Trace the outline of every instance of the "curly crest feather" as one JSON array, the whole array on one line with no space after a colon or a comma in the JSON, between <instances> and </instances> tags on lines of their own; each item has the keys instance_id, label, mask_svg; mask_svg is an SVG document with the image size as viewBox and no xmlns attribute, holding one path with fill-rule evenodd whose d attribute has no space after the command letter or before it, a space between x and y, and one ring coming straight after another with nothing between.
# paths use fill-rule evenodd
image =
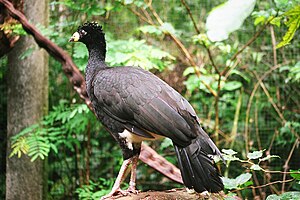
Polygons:
<instances>
[{"instance_id":1,"label":"curly crest feather","mask_svg":"<svg viewBox=\"0 0 300 200\"><path fill-rule=\"evenodd\" d=\"M95 22L87 22L82 25L78 27L78 30L85 29L83 30L87 29L90 29L98 31L102 33L103 33L103 30L101 25L94 21Z\"/></svg>"}]
</instances>

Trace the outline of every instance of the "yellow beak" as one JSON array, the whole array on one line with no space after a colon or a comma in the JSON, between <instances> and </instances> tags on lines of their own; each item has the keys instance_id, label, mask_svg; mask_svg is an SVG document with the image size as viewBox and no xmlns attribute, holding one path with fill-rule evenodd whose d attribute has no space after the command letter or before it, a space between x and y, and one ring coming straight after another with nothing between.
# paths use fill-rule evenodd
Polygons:
<instances>
[{"instance_id":1,"label":"yellow beak","mask_svg":"<svg viewBox=\"0 0 300 200\"><path fill-rule=\"evenodd\" d=\"M80 36L78 32L75 32L69 40L69 42L77 42L80 38Z\"/></svg>"}]
</instances>

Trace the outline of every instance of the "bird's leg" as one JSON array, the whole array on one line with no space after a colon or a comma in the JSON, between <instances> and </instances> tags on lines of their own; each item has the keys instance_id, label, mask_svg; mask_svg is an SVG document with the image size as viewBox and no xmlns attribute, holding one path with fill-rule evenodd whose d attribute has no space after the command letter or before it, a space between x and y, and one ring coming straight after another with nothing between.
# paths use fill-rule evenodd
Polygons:
<instances>
[{"instance_id":1,"label":"bird's leg","mask_svg":"<svg viewBox=\"0 0 300 200\"><path fill-rule=\"evenodd\" d=\"M123 161L122 165L119 171L119 173L116 179L112 189L110 193L109 194L102 197L101 200L109 198L120 193L123 195L127 195L128 193L128 192L121 190L120 186L122 182L126 177L126 172L128 168L128 167L132 161L132 158L130 158L128 159Z\"/></svg>"},{"instance_id":2,"label":"bird's leg","mask_svg":"<svg viewBox=\"0 0 300 200\"><path fill-rule=\"evenodd\" d=\"M139 192L136 189L136 174L137 176L136 172L138 160L139 155L134 155L136 156L132 157L131 175L128 189L125 191L136 194Z\"/></svg>"}]
</instances>

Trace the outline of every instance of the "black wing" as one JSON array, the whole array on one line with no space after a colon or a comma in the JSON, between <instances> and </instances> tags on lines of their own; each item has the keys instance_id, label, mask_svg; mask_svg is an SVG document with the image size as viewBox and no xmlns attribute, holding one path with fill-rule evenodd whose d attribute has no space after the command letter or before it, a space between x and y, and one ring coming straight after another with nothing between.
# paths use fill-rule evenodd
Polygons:
<instances>
[{"instance_id":1,"label":"black wing","mask_svg":"<svg viewBox=\"0 0 300 200\"><path fill-rule=\"evenodd\" d=\"M93 82L94 94L98 101L99 106L101 106L105 113L124 124L124 127L136 134L145 137L152 137L146 132L151 132L160 135L168 137L177 145L184 146L190 144L192 139L202 135L206 139L210 139L206 133L202 132L198 119L194 110L188 102L176 91L156 76L139 68L129 67L122 67L103 70L95 78Z\"/></svg>"}]
</instances>

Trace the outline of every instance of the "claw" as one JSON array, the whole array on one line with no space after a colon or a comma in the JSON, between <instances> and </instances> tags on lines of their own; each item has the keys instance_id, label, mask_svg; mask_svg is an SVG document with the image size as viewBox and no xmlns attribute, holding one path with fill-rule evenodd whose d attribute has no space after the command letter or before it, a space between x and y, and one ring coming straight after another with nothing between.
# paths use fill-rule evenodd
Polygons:
<instances>
[{"instance_id":1,"label":"claw","mask_svg":"<svg viewBox=\"0 0 300 200\"><path fill-rule=\"evenodd\" d=\"M139 190L136 190L135 185L131 185L130 183L130 185L126 191L127 192L133 194L138 194L139 192Z\"/></svg>"},{"instance_id":2,"label":"claw","mask_svg":"<svg viewBox=\"0 0 300 200\"><path fill-rule=\"evenodd\" d=\"M127 196L129 193L128 192L123 190L119 188L119 189L114 190L116 191L112 191L108 194L100 198L100 200L104 200L113 199L116 197L121 196Z\"/></svg>"},{"instance_id":3,"label":"claw","mask_svg":"<svg viewBox=\"0 0 300 200\"><path fill-rule=\"evenodd\" d=\"M100 198L100 200L103 200L114 199L118 197L125 196L127 196L131 194L138 194L139 191L133 186L129 186L127 190L117 189L114 191L112 191L108 194Z\"/></svg>"},{"instance_id":4,"label":"claw","mask_svg":"<svg viewBox=\"0 0 300 200\"><path fill-rule=\"evenodd\" d=\"M129 159L125 160L124 160L118 175L113 187L110 193L100 198L102 199L99 200L110 199L114 199L117 197L123 196L127 196L131 194L136 194L140 191L136 190L136 182L135 184L136 178L136 170L138 158L138 156L135 156ZM126 171L130 163L132 164L131 171L131 175L128 189L127 190L123 190L120 188L121 182L125 179L126 175Z\"/></svg>"}]
</instances>

